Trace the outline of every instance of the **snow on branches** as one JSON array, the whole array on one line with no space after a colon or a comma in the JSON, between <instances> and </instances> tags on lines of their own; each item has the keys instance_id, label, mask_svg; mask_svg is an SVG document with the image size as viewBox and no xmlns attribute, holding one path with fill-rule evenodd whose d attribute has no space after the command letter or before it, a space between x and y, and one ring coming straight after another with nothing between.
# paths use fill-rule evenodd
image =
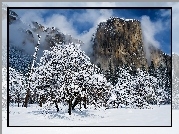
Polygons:
<instances>
[{"instance_id":1,"label":"snow on branches","mask_svg":"<svg viewBox=\"0 0 179 134\"><path fill-rule=\"evenodd\" d=\"M10 67L9 68L9 103L18 103L18 108L21 102L22 103L24 101L26 90L25 91L26 87L25 89L26 85L26 80L24 76L22 76L24 75L18 72L14 69Z\"/></svg>"},{"instance_id":2,"label":"snow on branches","mask_svg":"<svg viewBox=\"0 0 179 134\"><path fill-rule=\"evenodd\" d=\"M32 91L37 91L41 100L45 103L49 102L56 103L69 103L69 100L73 102L72 106L72 110L82 100L86 103L84 107L90 104L95 104L93 105L98 106L99 102L101 107L105 102L104 97L104 92L108 90L107 85L107 81L103 74L99 73L100 69L95 65L91 64L90 60L80 48L78 44L72 44L66 45L58 45L51 47L51 51L45 50L43 55L40 60L40 62L37 67L34 68L34 72L32 74Z\"/></svg>"},{"instance_id":3,"label":"snow on branches","mask_svg":"<svg viewBox=\"0 0 179 134\"><path fill-rule=\"evenodd\" d=\"M128 70L121 68L119 68L118 75L119 73L118 83L115 85L113 91L112 89L113 94L117 97L112 97L116 99L114 99L109 102L109 104L112 104L112 107L120 107L139 108L150 108L150 105L148 104L156 104L161 105L164 100L164 96L166 96L166 91L165 93L164 89L159 86L159 80L156 78L152 76L151 76L145 71L138 69L137 70L137 74L135 75L131 75L128 71Z\"/></svg>"}]
</instances>

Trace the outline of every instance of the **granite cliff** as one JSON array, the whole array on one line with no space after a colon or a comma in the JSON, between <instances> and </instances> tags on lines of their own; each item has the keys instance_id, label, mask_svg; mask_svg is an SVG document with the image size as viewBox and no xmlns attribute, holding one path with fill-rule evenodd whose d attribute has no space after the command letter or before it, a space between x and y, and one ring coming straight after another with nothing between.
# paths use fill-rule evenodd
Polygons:
<instances>
[{"instance_id":1,"label":"granite cliff","mask_svg":"<svg viewBox=\"0 0 179 134\"><path fill-rule=\"evenodd\" d=\"M170 70L171 70L171 56L168 55L164 53L159 49L156 48L151 45L149 49L151 54L149 59L152 60L148 62L146 56L145 52L143 39L141 27L141 24L139 20L131 19L126 19L126 20L119 18L111 17L113 18L109 18L106 22L101 22L98 26L97 31L94 35L93 42L94 43L93 47L94 51L93 52L92 61L96 64L100 64L102 68L102 69L107 70L110 62L111 62L113 68L116 66L128 65L129 66L135 66L136 68L140 68L144 66L145 66L146 70L152 61L153 61L155 67L162 65L166 67Z\"/></svg>"}]
</instances>

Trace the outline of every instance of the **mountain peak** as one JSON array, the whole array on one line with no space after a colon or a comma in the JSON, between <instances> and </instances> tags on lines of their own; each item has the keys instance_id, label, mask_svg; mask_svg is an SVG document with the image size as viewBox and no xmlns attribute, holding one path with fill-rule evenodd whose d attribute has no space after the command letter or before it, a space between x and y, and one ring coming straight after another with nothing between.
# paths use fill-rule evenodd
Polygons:
<instances>
[{"instance_id":1,"label":"mountain peak","mask_svg":"<svg viewBox=\"0 0 179 134\"><path fill-rule=\"evenodd\" d=\"M108 69L109 63L111 63L113 68L117 66L121 66L125 65L132 66L130 65L137 67L135 68L140 68L144 66L146 67L146 69L150 66L150 62L153 61L155 67L157 67L162 64L163 65L167 64L172 62L170 62L166 63L164 56L165 56L161 50L151 45L149 49L150 53L149 58L147 57L145 47L143 40L141 25L141 21L134 19L126 19L115 17L111 17L104 22L99 23L99 24L93 39L94 43L93 47L94 51L92 59L95 64L101 64L101 66L104 70ZM169 57L168 60L170 59Z\"/></svg>"},{"instance_id":2,"label":"mountain peak","mask_svg":"<svg viewBox=\"0 0 179 134\"><path fill-rule=\"evenodd\" d=\"M50 47L54 46L57 44L63 44L61 43L68 44L74 43L82 45L85 44L80 40L74 38L70 35L62 33L58 28L53 26L51 27L45 27L44 25L34 21L32 21L32 25L24 23L18 15L17 13L11 10L10 10L9 14L10 36L13 38L9 38L13 45L17 45L21 46L18 48L26 49L25 47L30 45L33 50L36 45L38 40L36 36L38 34L42 36L41 41L41 45L40 47L41 51L46 50L50 50ZM18 38L21 37L20 41L17 42L17 38ZM29 52L29 47L26 48L28 48L27 52ZM13 33L15 32L16 34ZM18 23L17 21L18 19ZM31 54L33 54L32 52ZM14 35L11 35L12 34Z\"/></svg>"},{"instance_id":3,"label":"mountain peak","mask_svg":"<svg viewBox=\"0 0 179 134\"><path fill-rule=\"evenodd\" d=\"M140 25L140 21L132 19L127 19L127 20L119 18L113 17L111 17L105 22L100 23L97 29L97 30L94 41L94 55L93 59L95 59L94 63L98 63L102 64L104 70L106 70L110 61L112 62L112 66L114 67L119 65L128 64L134 64L137 68L147 64L147 63L143 49L142 37L142 33ZM105 59L104 61L102 60Z\"/></svg>"}]
</instances>

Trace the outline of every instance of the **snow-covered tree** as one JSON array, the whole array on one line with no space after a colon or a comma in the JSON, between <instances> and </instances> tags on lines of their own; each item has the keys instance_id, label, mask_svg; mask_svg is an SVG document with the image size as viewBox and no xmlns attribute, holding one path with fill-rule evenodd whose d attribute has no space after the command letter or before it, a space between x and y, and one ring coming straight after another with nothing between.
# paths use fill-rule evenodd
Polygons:
<instances>
[{"instance_id":1,"label":"snow-covered tree","mask_svg":"<svg viewBox=\"0 0 179 134\"><path fill-rule=\"evenodd\" d=\"M29 67L30 67L32 61L32 57L28 54L27 54L22 50L21 50L17 47L16 47L11 44L10 43L9 54L9 66L12 68L16 69L18 71L23 73L24 74L28 72L29 71Z\"/></svg>"},{"instance_id":2,"label":"snow-covered tree","mask_svg":"<svg viewBox=\"0 0 179 134\"><path fill-rule=\"evenodd\" d=\"M38 94L41 104L49 102L55 103L58 112L58 103L63 103L63 105L69 105L69 115L71 112L71 108L75 109L74 108L77 104L81 103L81 99L85 106L93 104L96 106L102 105L105 101L103 97L104 93L107 89L106 85L107 81L104 76L104 75L99 73L99 68L95 65L91 64L90 60L80 48L79 44L72 44L67 45L61 44L57 44L51 48L51 51L45 50L43 55L38 66L34 68L34 72L32 74L32 80L31 85L32 91L34 91Z\"/></svg>"},{"instance_id":3,"label":"snow-covered tree","mask_svg":"<svg viewBox=\"0 0 179 134\"><path fill-rule=\"evenodd\" d=\"M119 68L119 77L118 82L114 87L113 91L112 91L116 97L112 97L115 98L113 101L114 104L114 100L117 106L118 107L122 107L139 108L149 108L149 106L147 102L144 98L143 96L144 90L141 86L140 88L139 82L137 78L131 75L130 76L129 70L123 69L124 68Z\"/></svg>"},{"instance_id":4,"label":"snow-covered tree","mask_svg":"<svg viewBox=\"0 0 179 134\"><path fill-rule=\"evenodd\" d=\"M165 100L166 93L163 88L159 86L159 81L156 77L149 75L149 73L144 69L137 69L135 75L130 73L131 72L129 68L129 70L124 68L119 68L118 72L119 78L118 77L118 82L114 87L112 91L113 95L114 94L112 98L115 99L110 102L114 104L115 101L117 107L122 107L141 108L150 108L150 105L148 104L163 104L163 103Z\"/></svg>"},{"instance_id":5,"label":"snow-covered tree","mask_svg":"<svg viewBox=\"0 0 179 134\"><path fill-rule=\"evenodd\" d=\"M164 100L164 96L163 98L164 94L165 96L164 89L160 87L159 83L159 79L158 79L155 77L150 75L150 73L145 72L147 71L138 70L137 77L137 78L135 82L135 83L140 86L139 87L143 89L144 93L143 91L144 99L150 104L161 104ZM157 71L156 69L155 74L157 77Z\"/></svg>"},{"instance_id":6,"label":"snow-covered tree","mask_svg":"<svg viewBox=\"0 0 179 134\"><path fill-rule=\"evenodd\" d=\"M156 76L158 83L158 87L160 90L160 92L158 92L158 96L161 96L162 102L162 104L170 104L171 102L171 86L170 77L166 67L163 67L161 64L156 70Z\"/></svg>"},{"instance_id":7,"label":"snow-covered tree","mask_svg":"<svg viewBox=\"0 0 179 134\"><path fill-rule=\"evenodd\" d=\"M18 107L20 106L20 102L21 104L24 100L26 92L25 87L26 84L25 77L23 76L24 75L18 72L14 69L10 67L9 68L9 103L18 103Z\"/></svg>"}]
</instances>

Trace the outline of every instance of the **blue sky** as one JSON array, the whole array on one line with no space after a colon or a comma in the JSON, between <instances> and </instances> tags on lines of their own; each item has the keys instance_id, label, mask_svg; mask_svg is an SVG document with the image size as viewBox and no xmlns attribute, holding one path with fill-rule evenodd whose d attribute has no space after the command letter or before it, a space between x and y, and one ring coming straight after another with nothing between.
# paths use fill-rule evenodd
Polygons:
<instances>
[{"instance_id":1,"label":"blue sky","mask_svg":"<svg viewBox=\"0 0 179 134\"><path fill-rule=\"evenodd\" d=\"M140 20L144 27L142 28L144 32L144 39L146 35L146 44L153 44L153 45L158 47L164 51L165 53L170 54L171 52L171 25L170 21L171 21L170 9L146 9L142 8L144 9L101 9L103 10L97 9L43 9L14 9L19 15L26 23L30 23L31 19L32 20L36 21L46 26L50 26L50 27L54 26L59 28L61 31L71 35L76 38L80 39L87 44L89 44L90 37L94 33L96 28L99 23L99 22L104 21L110 17L121 17L127 19L131 18L132 19L136 19ZM85 49L89 49L88 47Z\"/></svg>"}]
</instances>

